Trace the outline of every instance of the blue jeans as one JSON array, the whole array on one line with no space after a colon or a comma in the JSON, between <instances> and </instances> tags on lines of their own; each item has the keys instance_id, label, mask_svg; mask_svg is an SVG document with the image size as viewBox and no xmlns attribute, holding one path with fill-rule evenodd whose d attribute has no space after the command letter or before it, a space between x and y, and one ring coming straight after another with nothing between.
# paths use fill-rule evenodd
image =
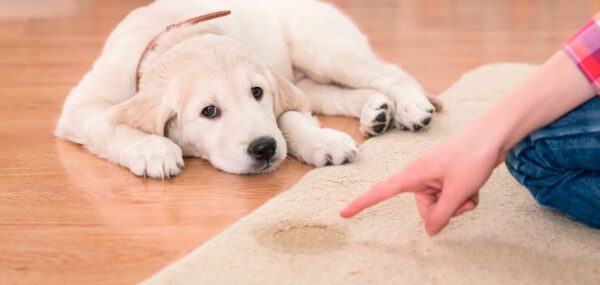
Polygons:
<instances>
[{"instance_id":1,"label":"blue jeans","mask_svg":"<svg viewBox=\"0 0 600 285\"><path fill-rule=\"evenodd\" d=\"M540 204L560 212L575 220L594 228L600 229L600 98L597 96L573 110L549 125L534 132L513 147L509 153L505 162L508 169L518 182L525 186Z\"/></svg>"}]
</instances>

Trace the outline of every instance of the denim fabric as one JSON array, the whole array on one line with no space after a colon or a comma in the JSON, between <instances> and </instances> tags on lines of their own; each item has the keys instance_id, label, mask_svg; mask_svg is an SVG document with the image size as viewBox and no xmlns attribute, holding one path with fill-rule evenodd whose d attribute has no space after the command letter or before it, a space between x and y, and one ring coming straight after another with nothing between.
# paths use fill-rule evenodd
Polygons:
<instances>
[{"instance_id":1,"label":"denim fabric","mask_svg":"<svg viewBox=\"0 0 600 285\"><path fill-rule=\"evenodd\" d=\"M525 186L540 204L561 212L573 219L594 228L600 229L600 97L596 97L578 107L549 125L534 132L513 147L509 153L505 162L508 169L518 182Z\"/></svg>"}]
</instances>

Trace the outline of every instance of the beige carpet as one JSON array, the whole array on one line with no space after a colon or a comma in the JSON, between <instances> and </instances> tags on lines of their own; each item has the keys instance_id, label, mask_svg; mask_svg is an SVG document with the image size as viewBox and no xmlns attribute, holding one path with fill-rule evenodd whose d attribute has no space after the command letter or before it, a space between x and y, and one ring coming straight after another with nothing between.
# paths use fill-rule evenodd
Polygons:
<instances>
[{"instance_id":1,"label":"beige carpet","mask_svg":"<svg viewBox=\"0 0 600 285\"><path fill-rule=\"evenodd\" d=\"M362 145L358 161L348 165L314 170L288 191L276 197L188 255L143 283L148 284L600 284L600 232L589 229L537 205L529 193L512 179L503 166L499 167L482 191L478 209L455 220L438 237L430 238L425 235L411 193L399 196L362 213L353 220L344 221L337 214L350 200L376 182L390 175L414 157L442 139L458 131L534 70L534 66L519 64L495 64L482 67L466 74L454 85L444 93L445 111L436 117L431 128L416 134L394 131L383 136L371 139Z\"/></svg>"}]
</instances>

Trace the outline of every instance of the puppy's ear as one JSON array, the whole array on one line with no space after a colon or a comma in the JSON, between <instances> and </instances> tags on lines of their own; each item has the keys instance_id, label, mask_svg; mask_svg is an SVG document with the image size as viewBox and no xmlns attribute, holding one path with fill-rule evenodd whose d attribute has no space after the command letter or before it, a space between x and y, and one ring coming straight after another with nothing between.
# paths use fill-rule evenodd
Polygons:
<instances>
[{"instance_id":1,"label":"puppy's ear","mask_svg":"<svg viewBox=\"0 0 600 285\"><path fill-rule=\"evenodd\" d=\"M271 72L274 79L273 97L273 105L275 116L278 117L285 112L295 110L293 111L310 112L310 104L307 98L301 90L282 76L275 72Z\"/></svg>"},{"instance_id":2,"label":"puppy's ear","mask_svg":"<svg viewBox=\"0 0 600 285\"><path fill-rule=\"evenodd\" d=\"M109 120L114 123L122 123L149 133L164 136L166 122L176 115L174 104L167 102L168 96L162 96L158 94L140 92L129 99L111 108L109 112Z\"/></svg>"}]
</instances>

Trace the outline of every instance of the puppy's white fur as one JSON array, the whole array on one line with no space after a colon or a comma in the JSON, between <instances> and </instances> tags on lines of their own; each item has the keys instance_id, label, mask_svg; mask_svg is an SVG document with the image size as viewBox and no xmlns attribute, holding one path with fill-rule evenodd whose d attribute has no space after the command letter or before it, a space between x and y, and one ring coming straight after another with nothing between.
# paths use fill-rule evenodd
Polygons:
<instances>
[{"instance_id":1,"label":"puppy's white fur","mask_svg":"<svg viewBox=\"0 0 600 285\"><path fill-rule=\"evenodd\" d=\"M428 123L434 110L418 83L398 67L380 61L371 50L366 39L353 23L331 5L309 0L260 0L256 1L234 0L159 0L149 5L132 11L112 32L95 64L67 98L55 132L57 136L82 144L90 151L130 169L134 174L162 178L179 174L183 166L182 156L193 156L207 159L217 168L234 173L258 173L272 170L285 158L287 151L305 162L318 166L347 163L356 156L357 146L348 135L329 129L322 129L310 113L311 109L323 114L361 117L361 131L366 135L380 135L394 123L399 127L416 130ZM218 10L232 10L231 15L195 25L182 26L167 33L143 63L140 91L136 93L135 78L138 60L148 42L168 25ZM268 161L258 161L248 153L248 145L259 137L272 137L276 142L276 152ZM216 118L210 119L201 115L203 109L210 105L218 107L222 113ZM257 100L251 94L251 87L261 87L264 91L263 99Z\"/></svg>"}]
</instances>

